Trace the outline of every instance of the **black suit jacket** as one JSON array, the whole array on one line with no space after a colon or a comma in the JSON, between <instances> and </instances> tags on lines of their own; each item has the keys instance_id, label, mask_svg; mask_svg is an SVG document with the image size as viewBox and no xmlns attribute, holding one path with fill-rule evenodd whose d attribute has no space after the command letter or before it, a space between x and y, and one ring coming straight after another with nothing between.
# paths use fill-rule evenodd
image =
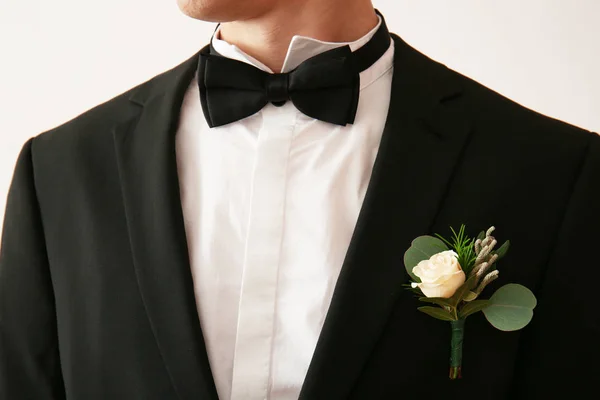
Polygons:
<instances>
[{"instance_id":1,"label":"black suit jacket","mask_svg":"<svg viewBox=\"0 0 600 400\"><path fill-rule=\"evenodd\" d=\"M600 323L598 305L600 222L600 136L531 111L424 56L393 34L396 47L390 109L368 190L312 361L302 388L302 400L379 399L460 399L477 394L480 399L531 399L595 389L600 367ZM177 177L174 140L182 98L197 66L196 54L182 64L56 128L29 139L21 149L8 195L0 255L0 399L213 400L217 398L195 304ZM401 286L408 281L402 255L416 236L437 232L445 235L464 222L472 236L494 224L499 241L510 239L513 247L500 264L501 276L492 286L513 282L532 288L539 300L532 323L522 331L506 333L492 328L480 312L467 319L462 381L451 381L447 378L450 332L449 324L419 313L414 295Z\"/></svg>"}]
</instances>

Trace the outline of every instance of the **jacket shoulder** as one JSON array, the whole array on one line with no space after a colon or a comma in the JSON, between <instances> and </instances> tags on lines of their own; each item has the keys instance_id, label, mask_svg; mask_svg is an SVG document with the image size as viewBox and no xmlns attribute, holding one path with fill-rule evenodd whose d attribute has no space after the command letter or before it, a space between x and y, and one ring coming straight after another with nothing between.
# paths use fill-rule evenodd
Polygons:
<instances>
[{"instance_id":1,"label":"jacket shoulder","mask_svg":"<svg viewBox=\"0 0 600 400\"><path fill-rule=\"evenodd\" d=\"M458 81L463 89L466 102L467 111L471 120L479 130L500 131L507 138L516 137L520 140L528 138L535 140L565 142L587 142L597 135L593 132L583 128L531 109L511 99L489 87L457 71L444 66L448 74Z\"/></svg>"},{"instance_id":2,"label":"jacket shoulder","mask_svg":"<svg viewBox=\"0 0 600 400\"><path fill-rule=\"evenodd\" d=\"M75 140L81 140L99 134L101 135L109 133L111 127L127 120L135 116L139 108L138 106L130 101L130 97L136 92L146 86L151 85L155 77L145 82L135 86L94 107L55 127L40 133L34 136L34 142L42 147L45 144L63 143Z\"/></svg>"},{"instance_id":3,"label":"jacket shoulder","mask_svg":"<svg viewBox=\"0 0 600 400\"><path fill-rule=\"evenodd\" d=\"M510 99L504 95L430 57L405 41L392 32L398 55L395 63L406 76L398 78L410 89L411 96L420 97L435 96L437 101L459 107L463 115L474 129L477 137L491 140L516 141L520 142L529 141L551 144L582 142L586 143L597 135L585 129L535 111Z\"/></svg>"},{"instance_id":4,"label":"jacket shoulder","mask_svg":"<svg viewBox=\"0 0 600 400\"><path fill-rule=\"evenodd\" d=\"M120 126L132 124L143 114L144 104L165 96L169 97L169 93L189 85L188 79L195 70L195 55L186 61L141 83L90 109L56 127L33 136L30 140L32 162L37 173L36 181L49 185L53 182L62 182L69 177L76 179L85 176L100 180L116 171L114 132Z\"/></svg>"},{"instance_id":5,"label":"jacket shoulder","mask_svg":"<svg viewBox=\"0 0 600 400\"><path fill-rule=\"evenodd\" d=\"M111 132L113 127L137 117L140 113L143 100L156 96L172 88L173 84L177 81L184 70L189 70L197 54L176 66L153 77L129 89L65 122L58 126L33 136L33 145L38 148L48 147L65 149L64 147L74 143L80 145L86 143L90 146L94 146L108 138L112 141Z\"/></svg>"}]
</instances>

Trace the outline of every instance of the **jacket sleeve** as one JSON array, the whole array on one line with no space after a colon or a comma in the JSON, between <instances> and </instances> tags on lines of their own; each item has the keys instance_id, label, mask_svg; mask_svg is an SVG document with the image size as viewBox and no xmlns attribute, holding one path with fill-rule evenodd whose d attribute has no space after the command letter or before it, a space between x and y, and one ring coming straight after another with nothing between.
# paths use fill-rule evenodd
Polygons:
<instances>
[{"instance_id":1,"label":"jacket sleeve","mask_svg":"<svg viewBox=\"0 0 600 400\"><path fill-rule=\"evenodd\" d=\"M23 145L18 157L9 189L0 244L0 399L65 399L64 386L61 374L57 336L57 327L53 292L39 206L35 188L32 149L34 138L31 138Z\"/></svg>"},{"instance_id":2,"label":"jacket sleeve","mask_svg":"<svg viewBox=\"0 0 600 400\"><path fill-rule=\"evenodd\" d=\"M600 135L591 135L581 164L580 171L572 186L572 194L566 207L561 228L557 235L545 274L538 292L538 302L532 322L522 333L520 345L520 354L515 371L514 398L551 398L563 394L597 393L598 376L600 376L600 164Z\"/></svg>"}]
</instances>

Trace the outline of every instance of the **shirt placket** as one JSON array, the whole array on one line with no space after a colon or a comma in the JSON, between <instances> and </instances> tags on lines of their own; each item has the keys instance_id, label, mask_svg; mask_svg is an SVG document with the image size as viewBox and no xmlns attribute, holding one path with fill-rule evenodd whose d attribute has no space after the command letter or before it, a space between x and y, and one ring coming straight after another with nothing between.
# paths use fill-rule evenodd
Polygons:
<instances>
[{"instance_id":1,"label":"shirt placket","mask_svg":"<svg viewBox=\"0 0 600 400\"><path fill-rule=\"evenodd\" d=\"M296 111L293 105L289 102L279 108L269 104L261 111L263 122L257 140L256 156L252 178L252 186L249 217L244 259L232 377L231 400L259 400L268 399L272 350L276 312L275 308L284 217L287 177L287 168L296 120Z\"/></svg>"}]
</instances>

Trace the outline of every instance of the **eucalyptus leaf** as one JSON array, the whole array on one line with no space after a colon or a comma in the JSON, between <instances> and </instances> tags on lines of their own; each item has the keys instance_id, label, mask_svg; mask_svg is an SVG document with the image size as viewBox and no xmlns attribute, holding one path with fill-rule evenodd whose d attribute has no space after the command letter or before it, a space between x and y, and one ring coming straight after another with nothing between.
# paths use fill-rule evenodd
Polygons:
<instances>
[{"instance_id":1,"label":"eucalyptus leaf","mask_svg":"<svg viewBox=\"0 0 600 400\"><path fill-rule=\"evenodd\" d=\"M465 318L470 315L479 311L481 311L488 307L491 304L489 300L476 300L468 303L464 306L462 308L459 312L459 318Z\"/></svg>"},{"instance_id":2,"label":"eucalyptus leaf","mask_svg":"<svg viewBox=\"0 0 600 400\"><path fill-rule=\"evenodd\" d=\"M448 248L442 240L431 236L420 236L412 241L411 246L404 254L404 263L407 272L415 282L420 283L420 279L412 272L413 268L420 262L428 259L435 254L448 250Z\"/></svg>"},{"instance_id":3,"label":"eucalyptus leaf","mask_svg":"<svg viewBox=\"0 0 600 400\"><path fill-rule=\"evenodd\" d=\"M504 257L508 250L510 246L510 241L508 240L504 242L502 246L495 251L493 252L498 255L498 260L499 260Z\"/></svg>"},{"instance_id":4,"label":"eucalyptus leaf","mask_svg":"<svg viewBox=\"0 0 600 400\"><path fill-rule=\"evenodd\" d=\"M507 284L496 291L489 300L490 304L483 311L488 321L496 328L503 331L512 331L521 329L527 325L531 320L533 316L533 309L537 306L537 301L534 294L527 288L518 284Z\"/></svg>"},{"instance_id":5,"label":"eucalyptus leaf","mask_svg":"<svg viewBox=\"0 0 600 400\"><path fill-rule=\"evenodd\" d=\"M462 284L456 291L453 296L449 298L451 306L456 307L463 299L467 293L471 291L474 287L476 283L477 277L476 275L473 275Z\"/></svg>"},{"instance_id":6,"label":"eucalyptus leaf","mask_svg":"<svg viewBox=\"0 0 600 400\"><path fill-rule=\"evenodd\" d=\"M424 306L423 307L419 307L417 308L418 310L435 318L438 319L445 321L451 321L456 320L451 313L441 308L436 307Z\"/></svg>"},{"instance_id":7,"label":"eucalyptus leaf","mask_svg":"<svg viewBox=\"0 0 600 400\"><path fill-rule=\"evenodd\" d=\"M420 301L428 303L436 304L442 306L446 306L450 307L452 306L449 300L450 299L438 297L420 297L419 300Z\"/></svg>"}]
</instances>

